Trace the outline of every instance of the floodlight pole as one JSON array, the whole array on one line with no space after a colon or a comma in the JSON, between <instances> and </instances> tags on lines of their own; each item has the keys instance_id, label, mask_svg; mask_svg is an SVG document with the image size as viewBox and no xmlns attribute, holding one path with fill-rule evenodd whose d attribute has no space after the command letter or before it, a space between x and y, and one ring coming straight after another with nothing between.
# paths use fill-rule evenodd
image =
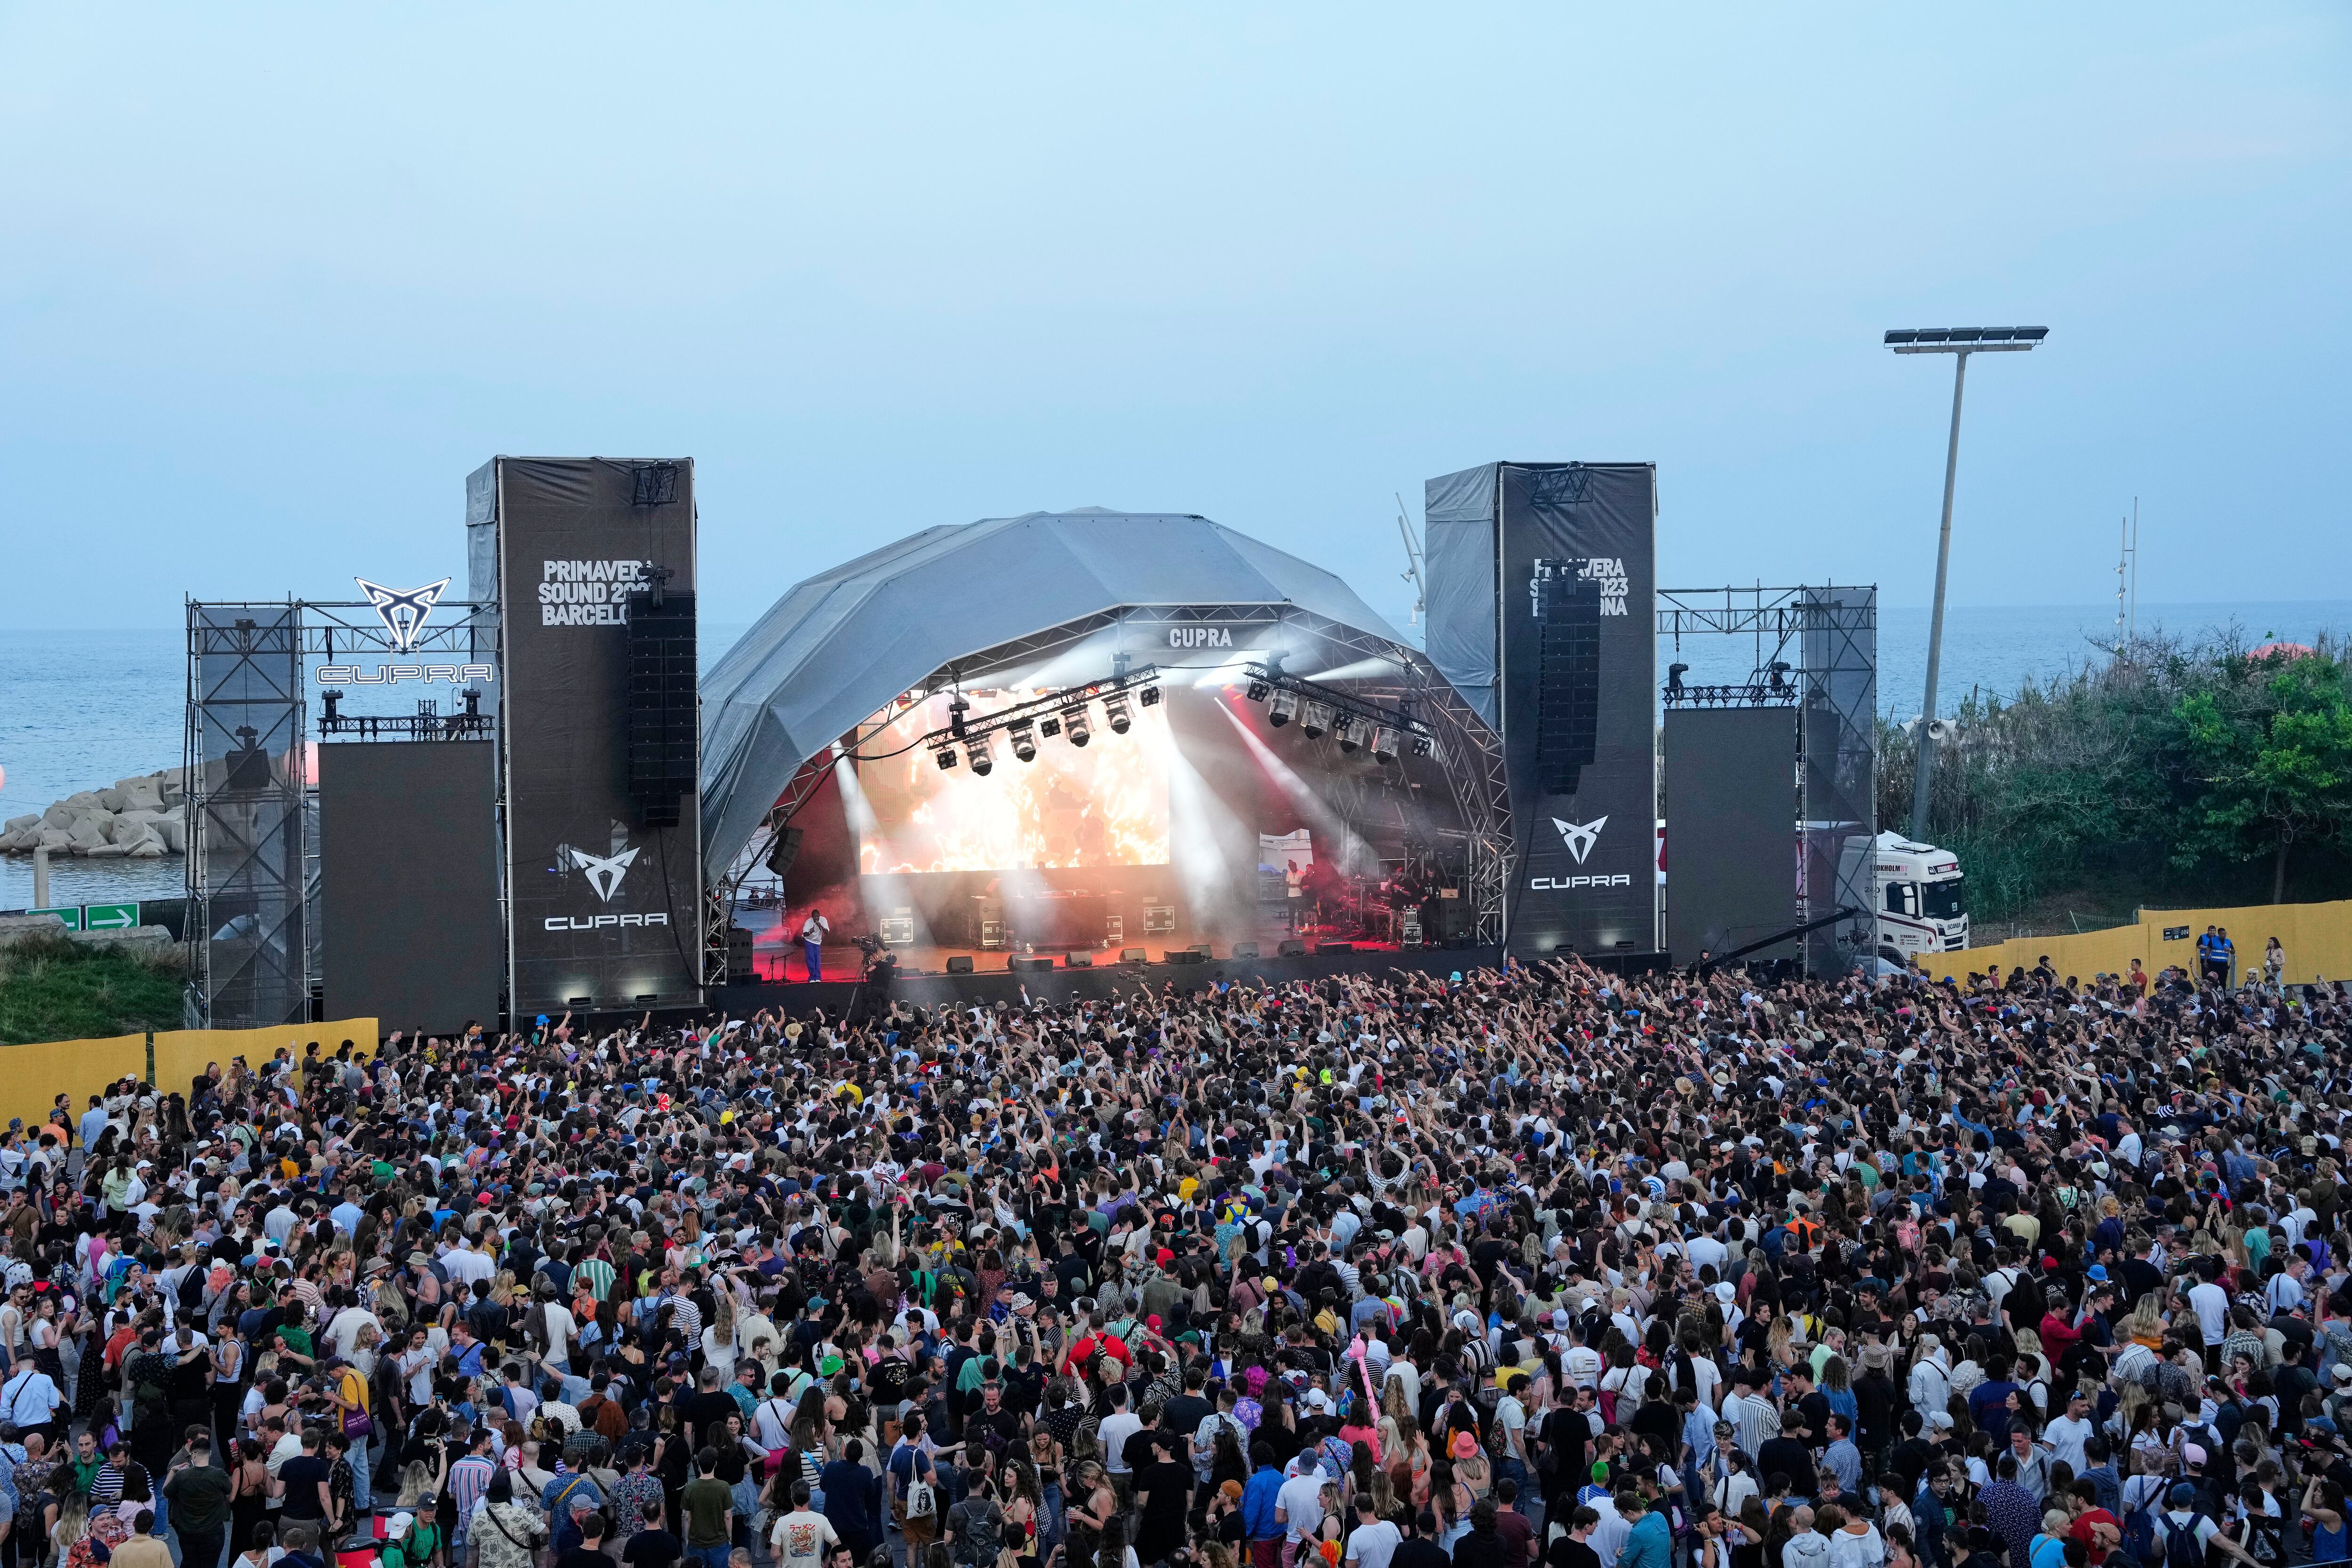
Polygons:
<instances>
[{"instance_id":1,"label":"floodlight pole","mask_svg":"<svg viewBox=\"0 0 2352 1568\"><path fill-rule=\"evenodd\" d=\"M1927 837L1935 752L1933 731L1937 719L1941 644L1947 594L1952 517L1966 368L1970 353L1981 352L2029 352L2047 335L2047 327L1916 329L1888 331L1884 341L1895 353L1951 353L1957 361L1923 706L1918 722L1911 837L1923 843Z\"/></svg>"},{"instance_id":2,"label":"floodlight pole","mask_svg":"<svg viewBox=\"0 0 2352 1568\"><path fill-rule=\"evenodd\" d=\"M1933 724L1937 713L1937 688L1947 592L1953 505L1966 368L1969 353L1964 350L1955 353L1956 372L1928 647L1922 716L1919 721L1911 838L1926 843L1934 758Z\"/></svg>"}]
</instances>

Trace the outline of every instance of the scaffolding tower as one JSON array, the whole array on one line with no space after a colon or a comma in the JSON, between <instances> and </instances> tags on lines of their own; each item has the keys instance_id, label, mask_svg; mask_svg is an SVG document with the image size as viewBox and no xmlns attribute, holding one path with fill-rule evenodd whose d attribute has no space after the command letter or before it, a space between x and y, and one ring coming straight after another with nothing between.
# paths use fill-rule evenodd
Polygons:
<instances>
[{"instance_id":1,"label":"scaffolding tower","mask_svg":"<svg viewBox=\"0 0 2352 1568\"><path fill-rule=\"evenodd\" d=\"M1794 700L1799 711L1797 922L1800 928L1847 908L1857 914L1806 931L1802 939L1804 967L1814 974L1840 973L1868 954L1873 929L1870 856L1856 849L1874 835L1876 601L1875 586L1760 586L1657 590L1656 632L1680 652L1685 637L1744 637L1752 640L1753 665L1746 683L1685 685L1674 666L1662 696L1665 706L1779 706Z\"/></svg>"}]
</instances>

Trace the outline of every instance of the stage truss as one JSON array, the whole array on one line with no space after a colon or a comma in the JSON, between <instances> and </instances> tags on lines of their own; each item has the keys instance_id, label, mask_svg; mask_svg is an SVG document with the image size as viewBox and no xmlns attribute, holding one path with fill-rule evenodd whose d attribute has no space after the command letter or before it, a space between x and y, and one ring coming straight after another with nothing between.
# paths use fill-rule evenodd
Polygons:
<instances>
[{"instance_id":1,"label":"stage truss","mask_svg":"<svg viewBox=\"0 0 2352 1568\"><path fill-rule=\"evenodd\" d=\"M936 668L908 694L919 700L1034 665L1072 647L1111 634L1116 644L1164 647L1163 628L1202 625L1231 629L1238 642L1261 637L1260 628L1293 628L1339 656L1339 664L1378 660L1395 673L1392 679L1350 679L1351 691L1367 705L1408 710L1427 729L1450 794L1465 826L1462 847L1465 895L1475 908L1474 941L1482 947L1500 943L1507 878L1512 848L1505 764L1499 740L1417 650L1288 605L1118 606L954 659ZM703 942L705 984L722 984L728 977L728 937L742 887L844 755L857 749L866 737L853 731L818 757L804 760L727 872L706 894ZM1340 792L1330 803L1352 828L1363 805L1361 791ZM1160 661L1160 672L1178 675L1187 667ZM1240 672L1247 660L1227 660Z\"/></svg>"},{"instance_id":2,"label":"stage truss","mask_svg":"<svg viewBox=\"0 0 2352 1568\"><path fill-rule=\"evenodd\" d=\"M1842 908L1867 910L1873 906L1866 858L1843 856L1848 839L1874 833L1876 593L1875 586L1760 586L1657 590L1656 632L1679 648L1685 636L1745 637L1753 639L1754 665L1748 682L1685 687L1672 672L1661 697L1664 707L1795 707L1799 708L1799 831L1801 847L1795 914L1801 927ZM1805 966L1813 974L1842 972L1864 954L1872 922L1867 917L1819 927L1802 936Z\"/></svg>"},{"instance_id":3,"label":"stage truss","mask_svg":"<svg viewBox=\"0 0 2352 1568\"><path fill-rule=\"evenodd\" d=\"M314 670L357 658L421 671L427 666L495 664L495 605L443 600L409 646L396 648L373 602L288 600L262 602L187 602L187 700L184 739L186 836L184 939L190 973L183 1015L191 1027L249 1027L308 1021L321 975L318 796L310 753L309 715ZM402 716L341 715L329 731L373 739L486 738L488 719L460 713L427 724L418 709Z\"/></svg>"}]
</instances>

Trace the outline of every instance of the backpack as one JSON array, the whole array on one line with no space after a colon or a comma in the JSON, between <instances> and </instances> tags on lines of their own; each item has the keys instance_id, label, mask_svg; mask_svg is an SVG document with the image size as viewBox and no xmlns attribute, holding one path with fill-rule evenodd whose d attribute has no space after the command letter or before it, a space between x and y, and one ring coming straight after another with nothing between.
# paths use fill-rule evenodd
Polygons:
<instances>
[{"instance_id":1,"label":"backpack","mask_svg":"<svg viewBox=\"0 0 2352 1568\"><path fill-rule=\"evenodd\" d=\"M2163 1558L2164 1568L2204 1568L2204 1549L2200 1543L2198 1528L2199 1517L2193 1514L2187 1526L2177 1525L2168 1516L2161 1519Z\"/></svg>"}]
</instances>

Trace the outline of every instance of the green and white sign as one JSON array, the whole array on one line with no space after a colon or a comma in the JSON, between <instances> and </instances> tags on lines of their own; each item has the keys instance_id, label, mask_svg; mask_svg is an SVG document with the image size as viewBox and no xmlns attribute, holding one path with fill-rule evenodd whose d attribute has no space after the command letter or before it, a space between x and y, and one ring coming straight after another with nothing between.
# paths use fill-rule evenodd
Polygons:
<instances>
[{"instance_id":1,"label":"green and white sign","mask_svg":"<svg viewBox=\"0 0 2352 1568\"><path fill-rule=\"evenodd\" d=\"M127 931L136 928L139 922L140 905L136 902L83 905L80 929L87 931Z\"/></svg>"},{"instance_id":2,"label":"green and white sign","mask_svg":"<svg viewBox=\"0 0 2352 1568\"><path fill-rule=\"evenodd\" d=\"M82 930L82 910L79 907L61 908L39 909L27 910L27 914L51 914L59 918L68 930Z\"/></svg>"}]
</instances>

